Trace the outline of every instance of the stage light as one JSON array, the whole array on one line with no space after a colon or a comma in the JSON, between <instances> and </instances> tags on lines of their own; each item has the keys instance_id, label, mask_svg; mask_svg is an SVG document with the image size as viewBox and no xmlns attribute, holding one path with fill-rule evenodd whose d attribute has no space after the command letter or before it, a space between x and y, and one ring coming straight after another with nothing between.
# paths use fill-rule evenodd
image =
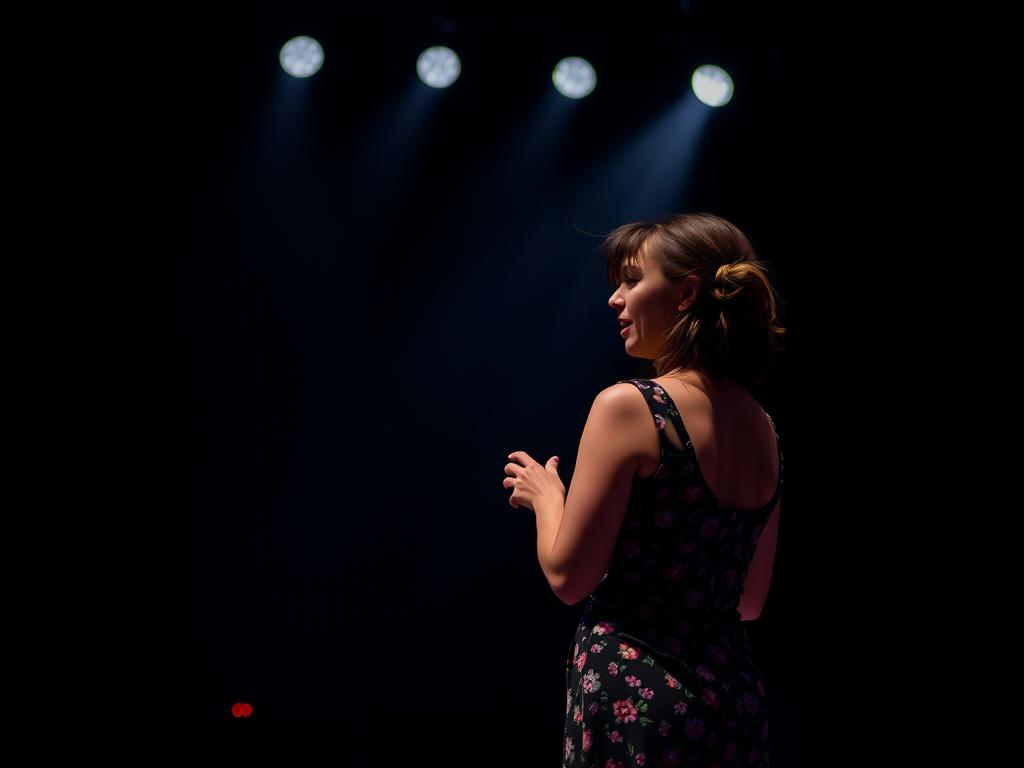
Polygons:
<instances>
[{"instance_id":1,"label":"stage light","mask_svg":"<svg viewBox=\"0 0 1024 768\"><path fill-rule=\"evenodd\" d=\"M734 90L732 79L725 70L713 65L705 65L698 68L693 74L691 82L694 93L700 101L712 107L721 107L731 99Z\"/></svg>"},{"instance_id":2,"label":"stage light","mask_svg":"<svg viewBox=\"0 0 1024 768\"><path fill-rule=\"evenodd\" d=\"M596 84L596 73L591 64L581 57L567 57L558 62L552 74L552 80L557 90L562 94L570 98L576 99L583 98L593 91Z\"/></svg>"},{"instance_id":3,"label":"stage light","mask_svg":"<svg viewBox=\"0 0 1024 768\"><path fill-rule=\"evenodd\" d=\"M422 52L417 61L417 72L421 80L426 84L434 88L445 88L449 86L458 78L461 71L461 66L459 58L455 52L449 48L442 46L435 46Z\"/></svg>"},{"instance_id":4,"label":"stage light","mask_svg":"<svg viewBox=\"0 0 1024 768\"><path fill-rule=\"evenodd\" d=\"M304 78L312 76L321 68L324 58L323 49L317 41L307 36L299 36L290 40L282 47L279 58L282 68L289 74L297 78Z\"/></svg>"}]
</instances>

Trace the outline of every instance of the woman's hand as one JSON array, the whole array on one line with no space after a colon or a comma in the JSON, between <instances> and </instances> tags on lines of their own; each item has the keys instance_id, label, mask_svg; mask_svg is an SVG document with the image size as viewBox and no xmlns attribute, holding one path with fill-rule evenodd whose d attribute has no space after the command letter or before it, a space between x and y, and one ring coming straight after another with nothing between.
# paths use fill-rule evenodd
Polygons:
<instances>
[{"instance_id":1,"label":"woman's hand","mask_svg":"<svg viewBox=\"0 0 1024 768\"><path fill-rule=\"evenodd\" d=\"M543 467L524 451L516 451L509 455L510 463L505 465L504 471L507 476L503 482L503 487L514 489L508 501L513 508L524 506L535 512L538 504L543 504L545 499L550 498L564 503L566 490L557 472L558 457L553 455Z\"/></svg>"}]
</instances>

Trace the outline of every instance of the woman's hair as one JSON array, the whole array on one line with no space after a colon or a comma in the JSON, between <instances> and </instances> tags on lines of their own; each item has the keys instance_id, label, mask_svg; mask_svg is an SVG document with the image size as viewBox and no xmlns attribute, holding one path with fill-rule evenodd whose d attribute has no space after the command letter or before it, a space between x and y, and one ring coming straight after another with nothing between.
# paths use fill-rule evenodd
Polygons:
<instances>
[{"instance_id":1,"label":"woman's hair","mask_svg":"<svg viewBox=\"0 0 1024 768\"><path fill-rule=\"evenodd\" d=\"M716 379L732 378L749 390L761 383L772 362L784 330L777 322L777 294L771 282L772 273L768 264L757 259L750 241L739 228L722 218L704 212L670 215L622 225L607 235L602 246L606 252L609 283L615 288L620 284L623 268L636 263L642 249L660 265L668 280L675 282L695 273L700 279L697 297L687 310L679 312L665 335L661 355L653 362L656 376L679 369L693 369L707 373Z\"/></svg>"}]
</instances>

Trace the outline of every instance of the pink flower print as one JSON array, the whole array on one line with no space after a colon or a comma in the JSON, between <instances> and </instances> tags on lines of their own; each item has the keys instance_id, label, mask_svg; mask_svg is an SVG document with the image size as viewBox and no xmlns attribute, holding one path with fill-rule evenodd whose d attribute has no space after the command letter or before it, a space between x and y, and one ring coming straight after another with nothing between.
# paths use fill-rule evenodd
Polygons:
<instances>
[{"instance_id":1,"label":"pink flower print","mask_svg":"<svg viewBox=\"0 0 1024 768\"><path fill-rule=\"evenodd\" d=\"M695 741L701 739L704 733L704 724L702 719L694 718L688 718L684 724L684 732L688 739Z\"/></svg>"},{"instance_id":2,"label":"pink flower print","mask_svg":"<svg viewBox=\"0 0 1024 768\"><path fill-rule=\"evenodd\" d=\"M581 682L582 687L585 693L591 693L595 692L601 688L600 675L593 669L589 669Z\"/></svg>"},{"instance_id":3,"label":"pink flower print","mask_svg":"<svg viewBox=\"0 0 1024 768\"><path fill-rule=\"evenodd\" d=\"M654 385L652 392L652 398L658 402L663 404L667 404L664 398L665 393L663 389L660 385Z\"/></svg>"},{"instance_id":4,"label":"pink flower print","mask_svg":"<svg viewBox=\"0 0 1024 768\"><path fill-rule=\"evenodd\" d=\"M737 749L737 744L734 742L730 742L725 748L723 755L726 760L731 760L735 757Z\"/></svg>"},{"instance_id":5,"label":"pink flower print","mask_svg":"<svg viewBox=\"0 0 1024 768\"><path fill-rule=\"evenodd\" d=\"M658 731L661 736L666 737L670 733L671 729L671 725L666 721L662 720L659 724Z\"/></svg>"},{"instance_id":6,"label":"pink flower print","mask_svg":"<svg viewBox=\"0 0 1024 768\"><path fill-rule=\"evenodd\" d=\"M639 693L641 697L647 700L651 700L654 695L653 689L649 687L640 689Z\"/></svg>"},{"instance_id":7,"label":"pink flower print","mask_svg":"<svg viewBox=\"0 0 1024 768\"><path fill-rule=\"evenodd\" d=\"M636 660L639 656L638 651L634 648L625 643L619 643L619 654L623 659L630 660Z\"/></svg>"},{"instance_id":8,"label":"pink flower print","mask_svg":"<svg viewBox=\"0 0 1024 768\"><path fill-rule=\"evenodd\" d=\"M615 662L611 662L608 666L607 670L610 675L614 676L618 674L619 670L618 666Z\"/></svg>"},{"instance_id":9,"label":"pink flower print","mask_svg":"<svg viewBox=\"0 0 1024 768\"><path fill-rule=\"evenodd\" d=\"M664 508L657 512L654 518L654 525L659 528L670 528L674 523L676 516L675 512L670 508Z\"/></svg>"},{"instance_id":10,"label":"pink flower print","mask_svg":"<svg viewBox=\"0 0 1024 768\"><path fill-rule=\"evenodd\" d=\"M717 518L711 518L704 522L700 529L700 534L701 538L708 539L718 530L719 522Z\"/></svg>"},{"instance_id":11,"label":"pink flower print","mask_svg":"<svg viewBox=\"0 0 1024 768\"><path fill-rule=\"evenodd\" d=\"M583 717L581 709L577 705L574 709L573 719L574 723L579 724L582 722Z\"/></svg>"},{"instance_id":12,"label":"pink flower print","mask_svg":"<svg viewBox=\"0 0 1024 768\"><path fill-rule=\"evenodd\" d=\"M646 763L646 758L645 753L638 753L634 756L634 760L638 766L642 766Z\"/></svg>"},{"instance_id":13,"label":"pink flower print","mask_svg":"<svg viewBox=\"0 0 1024 768\"><path fill-rule=\"evenodd\" d=\"M588 752L591 747L591 743L592 733L590 729L584 729L582 736L582 752Z\"/></svg>"},{"instance_id":14,"label":"pink flower print","mask_svg":"<svg viewBox=\"0 0 1024 768\"><path fill-rule=\"evenodd\" d=\"M609 737L610 740L615 743L619 743L623 741L622 737L617 730L610 732Z\"/></svg>"},{"instance_id":15,"label":"pink flower print","mask_svg":"<svg viewBox=\"0 0 1024 768\"><path fill-rule=\"evenodd\" d=\"M591 715L597 714L600 709L598 702L594 701L588 707L589 711Z\"/></svg>"},{"instance_id":16,"label":"pink flower print","mask_svg":"<svg viewBox=\"0 0 1024 768\"><path fill-rule=\"evenodd\" d=\"M626 675L625 680L630 687L636 687L640 685L641 681L636 676L632 675Z\"/></svg>"},{"instance_id":17,"label":"pink flower print","mask_svg":"<svg viewBox=\"0 0 1024 768\"><path fill-rule=\"evenodd\" d=\"M726 663L727 658L720 646L714 645L709 648L709 655L711 659L719 663Z\"/></svg>"},{"instance_id":18,"label":"pink flower print","mask_svg":"<svg viewBox=\"0 0 1024 768\"><path fill-rule=\"evenodd\" d=\"M755 715L759 709L759 703L756 697L749 693L745 693L743 697L743 703L748 712Z\"/></svg>"},{"instance_id":19,"label":"pink flower print","mask_svg":"<svg viewBox=\"0 0 1024 768\"><path fill-rule=\"evenodd\" d=\"M613 705L613 713L616 719L615 723L629 723L637 720L637 707L628 699L616 701Z\"/></svg>"},{"instance_id":20,"label":"pink flower print","mask_svg":"<svg viewBox=\"0 0 1024 768\"><path fill-rule=\"evenodd\" d=\"M676 766L680 765L682 758L682 751L675 747L669 747L663 755L661 765L665 768L673 768Z\"/></svg>"},{"instance_id":21,"label":"pink flower print","mask_svg":"<svg viewBox=\"0 0 1024 768\"><path fill-rule=\"evenodd\" d=\"M716 680L716 676L708 669L703 665L698 665L695 670L696 674L706 680L710 682L714 682Z\"/></svg>"},{"instance_id":22,"label":"pink flower print","mask_svg":"<svg viewBox=\"0 0 1024 768\"><path fill-rule=\"evenodd\" d=\"M595 642L590 648L590 654L596 654L600 653L603 649L601 645Z\"/></svg>"},{"instance_id":23,"label":"pink flower print","mask_svg":"<svg viewBox=\"0 0 1024 768\"><path fill-rule=\"evenodd\" d=\"M570 763L573 759L574 749L574 745L572 740L569 736L565 738L564 755L564 759L566 763Z\"/></svg>"},{"instance_id":24,"label":"pink flower print","mask_svg":"<svg viewBox=\"0 0 1024 768\"><path fill-rule=\"evenodd\" d=\"M681 688L681 684L679 680L670 674L669 673L665 673L664 677L666 685L671 688L676 689Z\"/></svg>"},{"instance_id":25,"label":"pink flower print","mask_svg":"<svg viewBox=\"0 0 1024 768\"><path fill-rule=\"evenodd\" d=\"M674 563L665 570L664 573L666 580L676 582L682 579L687 570L687 566L682 563Z\"/></svg>"},{"instance_id":26,"label":"pink flower print","mask_svg":"<svg viewBox=\"0 0 1024 768\"><path fill-rule=\"evenodd\" d=\"M578 672L581 672L586 661L588 653L584 650L579 656L574 663Z\"/></svg>"},{"instance_id":27,"label":"pink flower print","mask_svg":"<svg viewBox=\"0 0 1024 768\"><path fill-rule=\"evenodd\" d=\"M592 629L592 634L603 635L613 631L613 627L610 623L606 622L600 622Z\"/></svg>"},{"instance_id":28,"label":"pink flower print","mask_svg":"<svg viewBox=\"0 0 1024 768\"><path fill-rule=\"evenodd\" d=\"M664 431L665 427L665 419L659 414L655 414L654 416L656 427L659 431Z\"/></svg>"},{"instance_id":29,"label":"pink flower print","mask_svg":"<svg viewBox=\"0 0 1024 768\"><path fill-rule=\"evenodd\" d=\"M674 710L676 714L681 716L686 713L688 706L686 702L677 702L674 706Z\"/></svg>"},{"instance_id":30,"label":"pink flower print","mask_svg":"<svg viewBox=\"0 0 1024 768\"><path fill-rule=\"evenodd\" d=\"M628 559L635 559L641 554L641 549L639 544L636 540L628 539L623 542L623 554Z\"/></svg>"},{"instance_id":31,"label":"pink flower print","mask_svg":"<svg viewBox=\"0 0 1024 768\"><path fill-rule=\"evenodd\" d=\"M683 499L688 503L694 503L703 497L704 493L702 485L698 484L693 484L684 489L683 494Z\"/></svg>"},{"instance_id":32,"label":"pink flower print","mask_svg":"<svg viewBox=\"0 0 1024 768\"><path fill-rule=\"evenodd\" d=\"M608 758L603 768L624 768L622 761L617 761L612 758Z\"/></svg>"},{"instance_id":33,"label":"pink flower print","mask_svg":"<svg viewBox=\"0 0 1024 768\"><path fill-rule=\"evenodd\" d=\"M709 689L702 689L702 698L708 706L714 709L720 708L720 703L717 694L713 691Z\"/></svg>"},{"instance_id":34,"label":"pink flower print","mask_svg":"<svg viewBox=\"0 0 1024 768\"><path fill-rule=\"evenodd\" d=\"M572 657L573 659L573 663L575 663L575 661L578 656L579 650L579 646L577 642L575 645L574 643L574 648Z\"/></svg>"}]
</instances>

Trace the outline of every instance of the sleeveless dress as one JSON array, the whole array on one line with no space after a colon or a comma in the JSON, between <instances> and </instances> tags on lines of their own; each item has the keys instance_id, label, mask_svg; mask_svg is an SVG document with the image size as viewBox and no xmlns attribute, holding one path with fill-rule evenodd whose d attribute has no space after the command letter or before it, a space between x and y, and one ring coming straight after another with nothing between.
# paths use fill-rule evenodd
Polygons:
<instances>
[{"instance_id":1,"label":"sleeveless dress","mask_svg":"<svg viewBox=\"0 0 1024 768\"><path fill-rule=\"evenodd\" d=\"M757 511L737 510L719 503L703 477L691 442L673 402L663 387L649 379L628 379L643 394L652 413L661 445L661 462L651 478L635 477L627 512L605 576L585 606L566 660L566 713L562 765L626 768L770 766L766 692L737 608L754 547L782 490L782 453L780 444L778 484L771 500ZM663 430L670 419L682 441L682 450L675 447Z\"/></svg>"}]
</instances>

